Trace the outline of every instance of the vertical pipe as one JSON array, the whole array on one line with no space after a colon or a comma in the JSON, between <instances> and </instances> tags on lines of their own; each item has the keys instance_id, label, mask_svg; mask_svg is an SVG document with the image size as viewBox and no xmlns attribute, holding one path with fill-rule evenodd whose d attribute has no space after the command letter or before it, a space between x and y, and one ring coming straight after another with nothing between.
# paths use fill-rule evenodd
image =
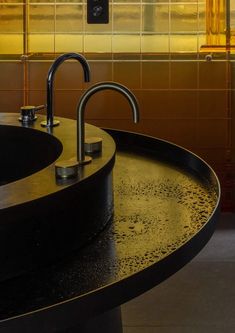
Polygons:
<instances>
[{"instance_id":1,"label":"vertical pipe","mask_svg":"<svg viewBox=\"0 0 235 333\"><path fill-rule=\"evenodd\" d=\"M28 102L29 98L28 75L28 27L29 9L29 5L28 0L24 0L23 11L23 54L21 57L21 59L23 63L23 103L24 105L28 105L30 103Z\"/></svg>"},{"instance_id":2,"label":"vertical pipe","mask_svg":"<svg viewBox=\"0 0 235 333\"><path fill-rule=\"evenodd\" d=\"M227 51L230 51L231 39L231 28L230 11L230 0L226 0L226 4L225 8L226 14L225 12L226 18L226 45Z\"/></svg>"}]
</instances>

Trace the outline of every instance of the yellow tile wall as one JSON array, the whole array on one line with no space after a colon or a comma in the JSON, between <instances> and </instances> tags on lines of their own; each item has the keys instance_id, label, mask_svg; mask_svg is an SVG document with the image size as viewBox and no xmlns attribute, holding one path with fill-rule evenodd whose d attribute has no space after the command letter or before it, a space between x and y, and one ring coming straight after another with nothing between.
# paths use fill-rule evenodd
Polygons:
<instances>
[{"instance_id":1,"label":"yellow tile wall","mask_svg":"<svg viewBox=\"0 0 235 333\"><path fill-rule=\"evenodd\" d=\"M223 209L234 210L234 179L233 172L235 164L234 133L234 107L235 103L234 64L234 55L229 53L212 53L212 61L205 61L205 53L201 53L201 46L206 43L206 0L144 0L110 0L110 23L105 25L87 25L86 20L86 2L77 0L64 1L44 0L2 0L0 6L1 19L0 30L0 112L18 112L21 105L26 104L38 105L46 102L46 76L53 59L60 53L73 51L83 53L87 58L91 68L92 78L89 84L84 83L81 67L75 62L66 62L59 69L56 75L55 90L55 115L75 118L78 99L86 88L97 82L109 80L117 81L126 85L135 93L140 103L141 121L138 125L132 124L130 111L127 102L115 92L101 92L90 100L86 113L86 120L93 124L130 130L155 136L172 141L194 151L208 161L218 172L223 188ZM231 26L235 27L235 7L231 3ZM22 58L23 54L30 57Z\"/></svg>"}]
</instances>

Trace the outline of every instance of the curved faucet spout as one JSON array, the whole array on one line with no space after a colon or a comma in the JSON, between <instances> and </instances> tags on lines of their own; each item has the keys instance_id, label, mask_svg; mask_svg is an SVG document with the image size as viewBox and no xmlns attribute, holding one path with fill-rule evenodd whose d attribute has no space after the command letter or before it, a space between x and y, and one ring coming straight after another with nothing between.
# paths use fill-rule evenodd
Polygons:
<instances>
[{"instance_id":1,"label":"curved faucet spout","mask_svg":"<svg viewBox=\"0 0 235 333\"><path fill-rule=\"evenodd\" d=\"M85 158L84 143L85 139L84 120L84 116L86 105L88 101L92 95L99 91L108 89L109 90L115 90L120 93L126 97L131 107L133 115L133 120L136 124L139 120L139 108L137 100L133 93L126 87L118 83L114 82L101 82L89 88L82 96L77 107L77 159L80 164L82 164L85 162Z\"/></svg>"},{"instance_id":2,"label":"curved faucet spout","mask_svg":"<svg viewBox=\"0 0 235 333\"><path fill-rule=\"evenodd\" d=\"M49 69L47 79L47 120L41 123L42 126L47 127L52 127L57 125L60 123L56 120L54 120L53 103L53 95L54 77L57 70L60 65L65 61L69 59L74 59L78 61L82 66L84 74L84 81L89 83L90 79L90 68L88 63L86 59L81 54L77 53L67 53L58 57L53 63Z\"/></svg>"}]
</instances>

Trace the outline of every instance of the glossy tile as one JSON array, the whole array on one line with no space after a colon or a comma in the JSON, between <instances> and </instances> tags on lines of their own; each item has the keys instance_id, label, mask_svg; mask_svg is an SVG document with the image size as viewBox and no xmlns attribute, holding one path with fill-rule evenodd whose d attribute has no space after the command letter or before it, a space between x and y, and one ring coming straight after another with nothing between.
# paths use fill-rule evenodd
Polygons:
<instances>
[{"instance_id":1,"label":"glossy tile","mask_svg":"<svg viewBox=\"0 0 235 333\"><path fill-rule=\"evenodd\" d=\"M135 89L140 88L141 74L141 63L137 61L138 62L130 62L127 61L123 62L114 62L113 65L113 77L114 81L118 82L125 85L129 88L131 89Z\"/></svg>"}]
</instances>

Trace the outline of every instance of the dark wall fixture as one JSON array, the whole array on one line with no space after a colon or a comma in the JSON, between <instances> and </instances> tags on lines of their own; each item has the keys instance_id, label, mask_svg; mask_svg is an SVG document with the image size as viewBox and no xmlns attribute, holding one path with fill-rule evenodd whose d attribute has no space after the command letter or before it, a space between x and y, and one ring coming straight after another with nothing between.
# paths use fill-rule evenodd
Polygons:
<instances>
[{"instance_id":1,"label":"dark wall fixture","mask_svg":"<svg viewBox=\"0 0 235 333\"><path fill-rule=\"evenodd\" d=\"M87 0L87 23L90 24L105 24L109 23L109 1L107 0Z\"/></svg>"}]
</instances>

